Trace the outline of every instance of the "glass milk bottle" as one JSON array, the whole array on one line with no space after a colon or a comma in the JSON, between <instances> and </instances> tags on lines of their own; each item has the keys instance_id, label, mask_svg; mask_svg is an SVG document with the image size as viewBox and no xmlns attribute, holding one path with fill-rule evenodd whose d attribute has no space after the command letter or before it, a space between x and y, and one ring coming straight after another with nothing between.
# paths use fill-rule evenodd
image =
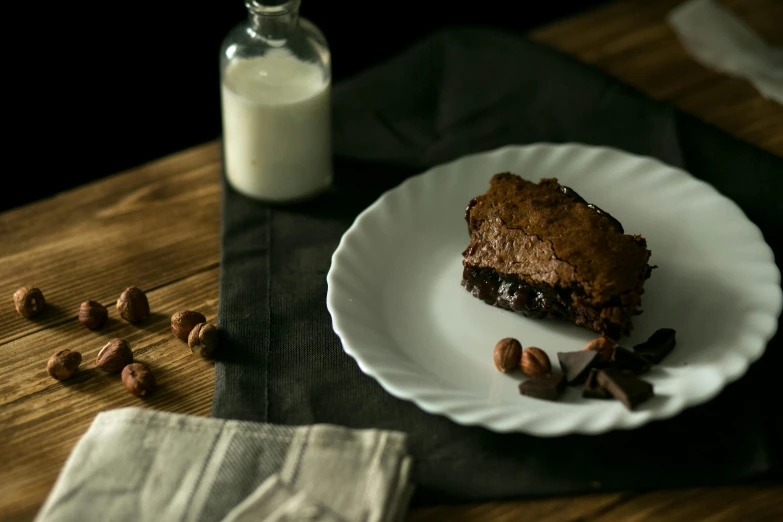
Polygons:
<instances>
[{"instance_id":1,"label":"glass milk bottle","mask_svg":"<svg viewBox=\"0 0 783 522\"><path fill-rule=\"evenodd\" d=\"M331 112L331 58L326 39L313 24L298 16L300 0L244 0L249 15L247 20L233 29L224 40L220 56L224 168L228 181L234 189L247 196L271 203L293 202L314 196L329 186L332 180Z\"/></svg>"}]
</instances>

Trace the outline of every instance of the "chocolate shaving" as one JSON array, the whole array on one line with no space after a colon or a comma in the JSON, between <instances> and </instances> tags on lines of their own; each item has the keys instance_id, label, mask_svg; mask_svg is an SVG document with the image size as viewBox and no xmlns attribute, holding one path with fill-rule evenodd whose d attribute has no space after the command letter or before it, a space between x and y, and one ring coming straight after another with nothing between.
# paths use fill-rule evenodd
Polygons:
<instances>
[{"instance_id":1,"label":"chocolate shaving","mask_svg":"<svg viewBox=\"0 0 783 522\"><path fill-rule=\"evenodd\" d=\"M617 346L613 357L614 369L627 370L636 375L644 374L650 370L652 364L648 360L637 355L633 352L623 347Z\"/></svg>"},{"instance_id":2,"label":"chocolate shaving","mask_svg":"<svg viewBox=\"0 0 783 522\"><path fill-rule=\"evenodd\" d=\"M579 383L583 382L591 368L595 367L599 359L599 354L592 350L582 350L574 352L560 352L557 354L561 369L564 373L569 384Z\"/></svg>"},{"instance_id":3,"label":"chocolate shaving","mask_svg":"<svg viewBox=\"0 0 783 522\"><path fill-rule=\"evenodd\" d=\"M646 401L654 396L653 385L621 370L615 369L606 369L598 372L597 379L597 383L604 388L615 398L621 401L629 410L633 410L640 404Z\"/></svg>"},{"instance_id":4,"label":"chocolate shaving","mask_svg":"<svg viewBox=\"0 0 783 522\"><path fill-rule=\"evenodd\" d=\"M558 400L566 385L565 375L551 373L529 378L519 384L519 391L521 395L527 396L540 399L554 401Z\"/></svg>"},{"instance_id":5,"label":"chocolate shaving","mask_svg":"<svg viewBox=\"0 0 783 522\"><path fill-rule=\"evenodd\" d=\"M633 349L636 354L646 359L655 364L660 363L672 350L676 344L676 330L668 328L664 328L658 330L651 335L648 340L643 343L636 345Z\"/></svg>"},{"instance_id":6,"label":"chocolate shaving","mask_svg":"<svg viewBox=\"0 0 783 522\"><path fill-rule=\"evenodd\" d=\"M609 392L598 384L597 379L598 370L594 369L591 369L586 379L583 389L582 396L586 398L603 399L608 399L612 397Z\"/></svg>"}]
</instances>

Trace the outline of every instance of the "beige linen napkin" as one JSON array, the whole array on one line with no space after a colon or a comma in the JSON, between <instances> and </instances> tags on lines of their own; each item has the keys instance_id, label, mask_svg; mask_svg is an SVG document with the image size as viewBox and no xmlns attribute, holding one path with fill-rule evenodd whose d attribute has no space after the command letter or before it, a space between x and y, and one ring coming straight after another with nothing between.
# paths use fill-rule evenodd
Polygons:
<instances>
[{"instance_id":1,"label":"beige linen napkin","mask_svg":"<svg viewBox=\"0 0 783 522\"><path fill-rule=\"evenodd\" d=\"M721 72L746 79L753 84L763 97L783 103L783 49L769 45L732 13L713 0L689 0L671 11L668 17L668 22L690 55L705 66Z\"/></svg>"},{"instance_id":2,"label":"beige linen napkin","mask_svg":"<svg viewBox=\"0 0 783 522\"><path fill-rule=\"evenodd\" d=\"M158 521L211 521L242 522L250 520L336 522L388 522L401 520L405 515L413 489L409 477L412 460L406 453L405 434L371 429L356 430L330 425L294 427L197 417L138 408L124 408L99 414L74 448L47 499L37 516L36 521Z\"/></svg>"}]
</instances>

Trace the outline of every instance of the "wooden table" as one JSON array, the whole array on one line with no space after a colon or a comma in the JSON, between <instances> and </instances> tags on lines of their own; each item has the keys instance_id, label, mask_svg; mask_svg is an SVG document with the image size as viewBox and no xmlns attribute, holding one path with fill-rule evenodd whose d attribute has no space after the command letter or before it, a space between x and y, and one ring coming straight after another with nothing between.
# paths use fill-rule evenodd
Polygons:
<instances>
[{"instance_id":1,"label":"wooden table","mask_svg":"<svg viewBox=\"0 0 783 522\"><path fill-rule=\"evenodd\" d=\"M201 310L211 322L216 319L219 266L219 145L212 142L10 212L0 215L0 297L0 349L0 520L29 520L35 515L74 444L98 412L125 406L139 406L195 415L209 415L214 382L213 365L197 358L169 332L169 315L181 308ZM689 59L665 24L664 15L677 1L623 0L534 31L531 36L590 62L653 96L668 101L752 143L783 156L783 107L762 99L748 83L708 71ZM766 484L708 489L673 490L642 494L627 492L462 506L412 509L409 520L668 520L783 520L783 486ZM151 365L159 381L159 391L144 401L126 393L117 376L104 375L93 363L98 350L112 337L126 338L140 360ZM79 304L89 298L111 305L130 284L146 289L154 314L139 327L123 322L112 305L108 326L97 332L86 330L76 319ZM783 37L774 31L783 25L783 4L774 0L729 0L725 2L765 37ZM80 351L84 357L83 370L72 380L61 383L50 379L44 367L52 352L65 348ZM48 309L39 317L29 320L17 316L10 298L17 287L31 282L46 294Z\"/></svg>"}]
</instances>

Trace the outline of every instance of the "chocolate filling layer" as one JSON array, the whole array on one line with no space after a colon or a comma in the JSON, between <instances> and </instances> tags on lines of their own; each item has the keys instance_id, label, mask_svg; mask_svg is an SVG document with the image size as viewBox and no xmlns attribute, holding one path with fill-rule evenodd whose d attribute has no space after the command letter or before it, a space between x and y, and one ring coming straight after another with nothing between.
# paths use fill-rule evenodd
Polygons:
<instances>
[{"instance_id":1,"label":"chocolate filling layer","mask_svg":"<svg viewBox=\"0 0 783 522\"><path fill-rule=\"evenodd\" d=\"M507 274L500 274L493 269L479 267L465 266L463 273L463 285L474 296L491 305L496 306L519 313L527 317L538 318L573 318L574 314L570 311L570 290L559 290L547 285L532 285L522 280L518 276Z\"/></svg>"},{"instance_id":2,"label":"chocolate filling layer","mask_svg":"<svg viewBox=\"0 0 783 522\"><path fill-rule=\"evenodd\" d=\"M601 310L589 307L573 302L571 289L554 288L548 285L539 285L531 284L512 274L501 274L490 268L472 266L468 265L463 270L462 285L474 296L488 304L512 311L527 317L539 319L565 319L614 339L618 339L622 332L622 325L601 318Z\"/></svg>"}]
</instances>

